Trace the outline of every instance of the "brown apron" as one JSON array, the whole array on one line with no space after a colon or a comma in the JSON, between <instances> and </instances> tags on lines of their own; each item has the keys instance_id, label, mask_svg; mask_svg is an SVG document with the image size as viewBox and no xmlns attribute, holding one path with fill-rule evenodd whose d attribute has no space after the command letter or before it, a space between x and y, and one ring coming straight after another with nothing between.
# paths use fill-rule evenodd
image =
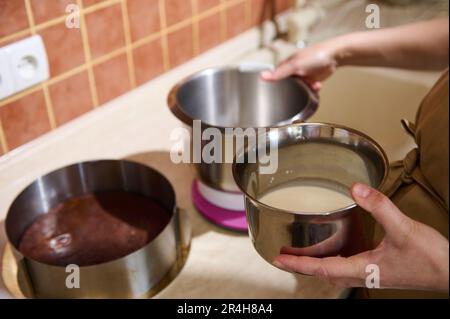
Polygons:
<instances>
[{"instance_id":1,"label":"brown apron","mask_svg":"<svg viewBox=\"0 0 450 319\"><path fill-rule=\"evenodd\" d=\"M423 100L417 113L415 125L403 119L402 124L407 132L414 137L418 146L409 152L403 160L392 163L390 173L384 191L399 208L403 212L413 219L433 227L448 239L449 221L448 217L449 191L449 103L448 82L449 74L448 69L438 81ZM434 298L443 297L448 298L448 294L443 294L431 292L383 289L369 289L365 291L368 297L373 298ZM379 242L384 234L380 225L375 226L375 242Z\"/></svg>"}]
</instances>

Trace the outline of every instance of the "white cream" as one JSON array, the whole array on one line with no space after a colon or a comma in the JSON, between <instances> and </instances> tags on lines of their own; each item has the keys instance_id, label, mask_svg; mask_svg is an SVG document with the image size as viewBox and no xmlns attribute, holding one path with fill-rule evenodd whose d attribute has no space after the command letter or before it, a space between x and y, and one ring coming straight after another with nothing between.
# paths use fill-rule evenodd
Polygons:
<instances>
[{"instance_id":1,"label":"white cream","mask_svg":"<svg viewBox=\"0 0 450 319\"><path fill-rule=\"evenodd\" d=\"M354 202L350 196L335 190L321 186L309 185L296 181L287 183L272 189L267 192L260 197L258 201L275 208L297 212L316 214L336 210L353 204Z\"/></svg>"}]
</instances>

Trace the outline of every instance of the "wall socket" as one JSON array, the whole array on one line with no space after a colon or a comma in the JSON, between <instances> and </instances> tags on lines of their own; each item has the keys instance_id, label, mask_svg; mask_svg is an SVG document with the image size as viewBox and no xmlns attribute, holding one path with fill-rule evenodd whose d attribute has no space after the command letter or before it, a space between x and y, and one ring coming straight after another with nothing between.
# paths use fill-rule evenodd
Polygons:
<instances>
[{"instance_id":1,"label":"wall socket","mask_svg":"<svg viewBox=\"0 0 450 319\"><path fill-rule=\"evenodd\" d=\"M42 39L39 35L35 35L22 40L0 48L0 100L19 92L46 80L49 78L49 70L46 52Z\"/></svg>"}]
</instances>

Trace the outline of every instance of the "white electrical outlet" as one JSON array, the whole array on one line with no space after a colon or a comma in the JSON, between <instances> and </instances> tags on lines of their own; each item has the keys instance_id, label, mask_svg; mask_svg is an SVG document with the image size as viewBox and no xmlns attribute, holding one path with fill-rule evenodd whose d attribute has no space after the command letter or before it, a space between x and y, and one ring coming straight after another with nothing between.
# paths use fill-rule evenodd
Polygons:
<instances>
[{"instance_id":1,"label":"white electrical outlet","mask_svg":"<svg viewBox=\"0 0 450 319\"><path fill-rule=\"evenodd\" d=\"M39 35L36 35L1 48L0 49L0 99L1 99L44 81L49 78L49 71L47 57L44 45L42 39Z\"/></svg>"}]
</instances>

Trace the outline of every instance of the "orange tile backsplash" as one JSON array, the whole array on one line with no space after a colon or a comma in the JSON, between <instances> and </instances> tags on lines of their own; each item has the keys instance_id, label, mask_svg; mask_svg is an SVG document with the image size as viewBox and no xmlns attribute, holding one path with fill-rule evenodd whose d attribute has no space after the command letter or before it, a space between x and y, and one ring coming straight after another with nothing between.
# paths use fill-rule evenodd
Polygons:
<instances>
[{"instance_id":1,"label":"orange tile backsplash","mask_svg":"<svg viewBox=\"0 0 450 319\"><path fill-rule=\"evenodd\" d=\"M133 57L135 69L136 83L140 85L156 77L164 72L164 61L162 45L161 36L137 48L133 52Z\"/></svg>"},{"instance_id":2,"label":"orange tile backsplash","mask_svg":"<svg viewBox=\"0 0 450 319\"><path fill-rule=\"evenodd\" d=\"M159 0L133 0L131 1L127 1L127 7L129 19L131 38L134 41L144 38L159 31L161 26L159 4Z\"/></svg>"},{"instance_id":3,"label":"orange tile backsplash","mask_svg":"<svg viewBox=\"0 0 450 319\"><path fill-rule=\"evenodd\" d=\"M0 118L4 135L9 147L13 149L43 134L51 129L46 107L45 99L42 90L38 90L0 108Z\"/></svg>"},{"instance_id":4,"label":"orange tile backsplash","mask_svg":"<svg viewBox=\"0 0 450 319\"><path fill-rule=\"evenodd\" d=\"M94 59L120 48L124 47L125 43L125 39L120 2L110 6L90 13L86 15L86 25L88 32L89 44L92 58Z\"/></svg>"},{"instance_id":5,"label":"orange tile backsplash","mask_svg":"<svg viewBox=\"0 0 450 319\"><path fill-rule=\"evenodd\" d=\"M85 7L91 6L95 4L99 4L98 3L106 1L107 0L82 0L82 3L84 6Z\"/></svg>"},{"instance_id":6,"label":"orange tile backsplash","mask_svg":"<svg viewBox=\"0 0 450 319\"><path fill-rule=\"evenodd\" d=\"M75 4L78 2L75 0L57 0L59 1L51 0L30 0L31 7L35 25L36 24L39 24L44 22L64 15L66 9L69 4ZM20 0L16 2L21 2Z\"/></svg>"},{"instance_id":7,"label":"orange tile backsplash","mask_svg":"<svg viewBox=\"0 0 450 319\"><path fill-rule=\"evenodd\" d=\"M191 18L193 14L192 1L190 0L186 0L182 1L178 0L165 0L165 9L166 23L168 27L176 24L184 20Z\"/></svg>"},{"instance_id":8,"label":"orange tile backsplash","mask_svg":"<svg viewBox=\"0 0 450 319\"><path fill-rule=\"evenodd\" d=\"M222 38L221 37L222 32L221 27L221 16L219 12L201 19L200 20L198 25L199 35L199 47L200 53L204 52L208 50L221 43Z\"/></svg>"},{"instance_id":9,"label":"orange tile backsplash","mask_svg":"<svg viewBox=\"0 0 450 319\"><path fill-rule=\"evenodd\" d=\"M250 27L250 21L246 21L246 4L243 2L241 2L227 8L226 15L226 22L227 38L231 38L236 36Z\"/></svg>"},{"instance_id":10,"label":"orange tile backsplash","mask_svg":"<svg viewBox=\"0 0 450 319\"><path fill-rule=\"evenodd\" d=\"M217 6L220 4L221 0L201 0L197 2L197 9L199 13L203 12L207 10Z\"/></svg>"},{"instance_id":11,"label":"orange tile backsplash","mask_svg":"<svg viewBox=\"0 0 450 319\"><path fill-rule=\"evenodd\" d=\"M0 101L0 156L74 119L100 105L109 101L181 64L260 23L269 16L264 12L265 0L0 0L0 47L33 34L41 34L46 48L50 69L50 80ZM66 9L69 4L76 4L80 11L80 28L67 28L65 22L68 15ZM276 0L278 13L291 7L293 0Z\"/></svg>"},{"instance_id":12,"label":"orange tile backsplash","mask_svg":"<svg viewBox=\"0 0 450 319\"><path fill-rule=\"evenodd\" d=\"M170 67L175 67L193 58L194 54L193 33L193 29L190 23L189 25L175 31L171 32L167 35L167 39L169 50L169 63Z\"/></svg>"},{"instance_id":13,"label":"orange tile backsplash","mask_svg":"<svg viewBox=\"0 0 450 319\"><path fill-rule=\"evenodd\" d=\"M88 75L86 71L78 73L63 80L55 83L49 86L49 92L55 117L56 124L61 125L93 109L93 105L92 96L90 90Z\"/></svg>"},{"instance_id":14,"label":"orange tile backsplash","mask_svg":"<svg viewBox=\"0 0 450 319\"><path fill-rule=\"evenodd\" d=\"M85 63L85 58L84 54L82 36L79 29L67 29L64 22L61 22L36 32L42 36L47 53L50 71L50 76L53 77L61 74Z\"/></svg>"},{"instance_id":15,"label":"orange tile backsplash","mask_svg":"<svg viewBox=\"0 0 450 319\"><path fill-rule=\"evenodd\" d=\"M98 96L101 104L105 103L122 94L130 90L129 72L128 68L127 59L125 54L120 54L120 55L95 66L94 69L94 73Z\"/></svg>"},{"instance_id":16,"label":"orange tile backsplash","mask_svg":"<svg viewBox=\"0 0 450 319\"><path fill-rule=\"evenodd\" d=\"M6 36L13 33L26 29L28 26L28 21L26 9L24 1L20 1L0 0L0 37Z\"/></svg>"}]
</instances>

